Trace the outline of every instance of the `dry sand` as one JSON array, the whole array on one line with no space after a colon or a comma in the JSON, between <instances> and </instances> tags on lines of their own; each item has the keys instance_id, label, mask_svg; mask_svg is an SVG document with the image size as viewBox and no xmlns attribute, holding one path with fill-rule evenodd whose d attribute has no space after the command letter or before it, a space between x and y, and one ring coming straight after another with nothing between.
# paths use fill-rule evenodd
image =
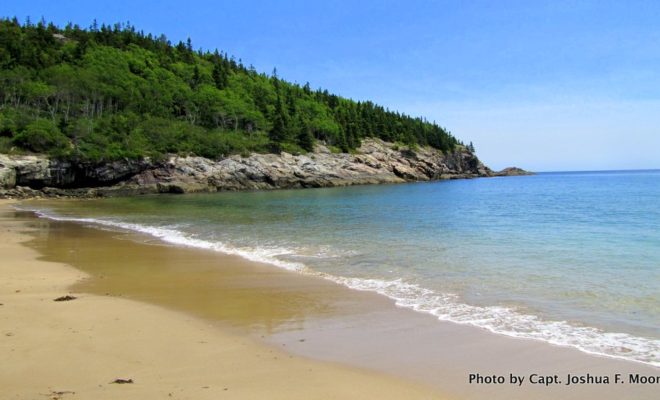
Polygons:
<instances>
[{"instance_id":1,"label":"dry sand","mask_svg":"<svg viewBox=\"0 0 660 400\"><path fill-rule=\"evenodd\" d=\"M13 217L6 202L2 202L0 216L0 379L0 399L31 399L50 398L73 399L153 399L157 398L202 399L329 399L359 398L390 399L438 398L438 392L387 375L294 356L223 329L205 320L145 303L116 297L73 293L78 299L54 303L55 298L69 293L72 285L88 276L68 265L38 260L39 253L21 244L30 238L25 232L29 224ZM133 384L112 384L116 378L133 379Z\"/></svg>"}]
</instances>

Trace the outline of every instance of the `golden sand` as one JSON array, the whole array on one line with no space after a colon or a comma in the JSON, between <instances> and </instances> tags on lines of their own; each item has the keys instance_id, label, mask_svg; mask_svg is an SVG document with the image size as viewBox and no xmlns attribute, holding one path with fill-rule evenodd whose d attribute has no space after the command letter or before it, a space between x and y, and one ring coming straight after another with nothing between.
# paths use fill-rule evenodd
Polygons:
<instances>
[{"instance_id":1,"label":"golden sand","mask_svg":"<svg viewBox=\"0 0 660 400\"><path fill-rule=\"evenodd\" d=\"M223 329L205 320L145 303L118 297L72 292L77 300L54 302L55 298L69 293L72 285L89 276L65 264L39 260L39 253L21 244L30 239L25 230L39 235L38 229L7 212L7 202L3 202L0 223L0 357L0 397L4 399L35 399L46 398L79 399L222 399L329 399L334 398L389 399L438 398L435 392L386 375L297 357ZM128 384L111 384L117 378L133 380ZM121 252L117 252L115 262L121 262Z\"/></svg>"}]
</instances>

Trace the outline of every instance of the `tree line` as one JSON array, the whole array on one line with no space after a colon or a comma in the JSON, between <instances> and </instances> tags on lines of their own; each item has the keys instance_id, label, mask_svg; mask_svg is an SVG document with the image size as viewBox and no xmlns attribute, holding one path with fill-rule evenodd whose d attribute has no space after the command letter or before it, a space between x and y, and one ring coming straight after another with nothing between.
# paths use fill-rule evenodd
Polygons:
<instances>
[{"instance_id":1,"label":"tree line","mask_svg":"<svg viewBox=\"0 0 660 400\"><path fill-rule=\"evenodd\" d=\"M310 151L316 141L323 141L335 151L349 152L359 147L362 138L373 137L410 146L427 145L449 152L459 143L449 132L436 124L386 109L369 101L355 101L279 78L275 70L271 75L262 73L223 52L194 50L190 40L173 44L164 36L145 34L129 24L101 25L94 23L87 29L71 23L62 28L46 21L21 23L15 19L0 19L0 152L19 151L45 152L58 157L86 160L109 160L121 158L158 157L168 153L193 154L216 159L234 153L286 151L296 153Z\"/></svg>"}]
</instances>

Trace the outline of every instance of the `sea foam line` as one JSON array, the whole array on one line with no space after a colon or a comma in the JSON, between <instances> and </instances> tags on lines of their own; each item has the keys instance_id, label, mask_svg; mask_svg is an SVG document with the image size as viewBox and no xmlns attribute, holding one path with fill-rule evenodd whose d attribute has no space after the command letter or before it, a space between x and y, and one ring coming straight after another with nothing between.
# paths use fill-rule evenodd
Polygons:
<instances>
[{"instance_id":1,"label":"sea foam line","mask_svg":"<svg viewBox=\"0 0 660 400\"><path fill-rule=\"evenodd\" d=\"M397 306L436 316L439 320L468 325L488 330L493 333L517 338L538 340L560 346L576 348L586 353L648 364L660 368L660 340L639 337L624 333L607 332L593 327L572 325L565 321L545 321L536 316L520 313L511 308L496 306L474 306L459 302L457 296L450 294L440 294L415 284L405 282L400 279L388 281L379 279L349 278L315 271L300 263L280 260L276 256L293 254L292 250L281 248L237 248L221 243L196 238L174 229L104 219L67 217L51 214L45 211L32 209L39 217L55 220L99 225L147 234L167 243L216 251L239 256L252 261L270 264L287 270L320 277L355 290L375 292L393 300Z\"/></svg>"},{"instance_id":2,"label":"sea foam line","mask_svg":"<svg viewBox=\"0 0 660 400\"><path fill-rule=\"evenodd\" d=\"M78 223L99 225L107 227L116 228L146 234L161 240L167 243L210 250L221 252L227 254L240 256L251 261L270 264L288 270L301 272L306 268L304 264L279 260L275 256L291 254L291 250L280 248L272 248L242 249L228 246L220 242L213 242L192 237L174 229L117 221L106 219L66 217L50 214L42 210L29 210L41 217L57 221L75 222Z\"/></svg>"}]
</instances>

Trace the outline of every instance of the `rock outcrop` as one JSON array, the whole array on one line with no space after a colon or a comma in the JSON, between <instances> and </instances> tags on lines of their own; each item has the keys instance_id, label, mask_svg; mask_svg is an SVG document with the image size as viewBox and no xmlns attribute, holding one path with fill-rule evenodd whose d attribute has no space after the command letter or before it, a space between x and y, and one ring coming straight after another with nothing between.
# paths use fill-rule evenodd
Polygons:
<instances>
[{"instance_id":1,"label":"rock outcrop","mask_svg":"<svg viewBox=\"0 0 660 400\"><path fill-rule=\"evenodd\" d=\"M96 164L87 162L83 163L76 163L49 158L43 155L11 156L0 154L0 187L9 188L16 186L24 186L36 189L40 189L45 187L70 188L109 186L122 181L150 167L150 163L146 161L127 160Z\"/></svg>"},{"instance_id":2,"label":"rock outcrop","mask_svg":"<svg viewBox=\"0 0 660 400\"><path fill-rule=\"evenodd\" d=\"M475 155L462 147L458 147L454 152L446 154L432 148L400 149L395 145L376 139L367 139L354 154L333 153L321 143L317 145L314 152L305 155L277 154L252 154L247 157L236 155L217 161L191 156L172 156L161 162L126 160L100 164L80 163L50 159L44 156L14 156L0 155L0 187L4 188L5 196L22 196L23 191L33 197L35 189L45 196L97 196L128 195L152 193L178 193L338 186L483 177L494 176L493 171L483 165Z\"/></svg>"},{"instance_id":3,"label":"rock outcrop","mask_svg":"<svg viewBox=\"0 0 660 400\"><path fill-rule=\"evenodd\" d=\"M494 176L521 176L534 175L534 173L517 167L509 167L497 172L494 173Z\"/></svg>"}]
</instances>

